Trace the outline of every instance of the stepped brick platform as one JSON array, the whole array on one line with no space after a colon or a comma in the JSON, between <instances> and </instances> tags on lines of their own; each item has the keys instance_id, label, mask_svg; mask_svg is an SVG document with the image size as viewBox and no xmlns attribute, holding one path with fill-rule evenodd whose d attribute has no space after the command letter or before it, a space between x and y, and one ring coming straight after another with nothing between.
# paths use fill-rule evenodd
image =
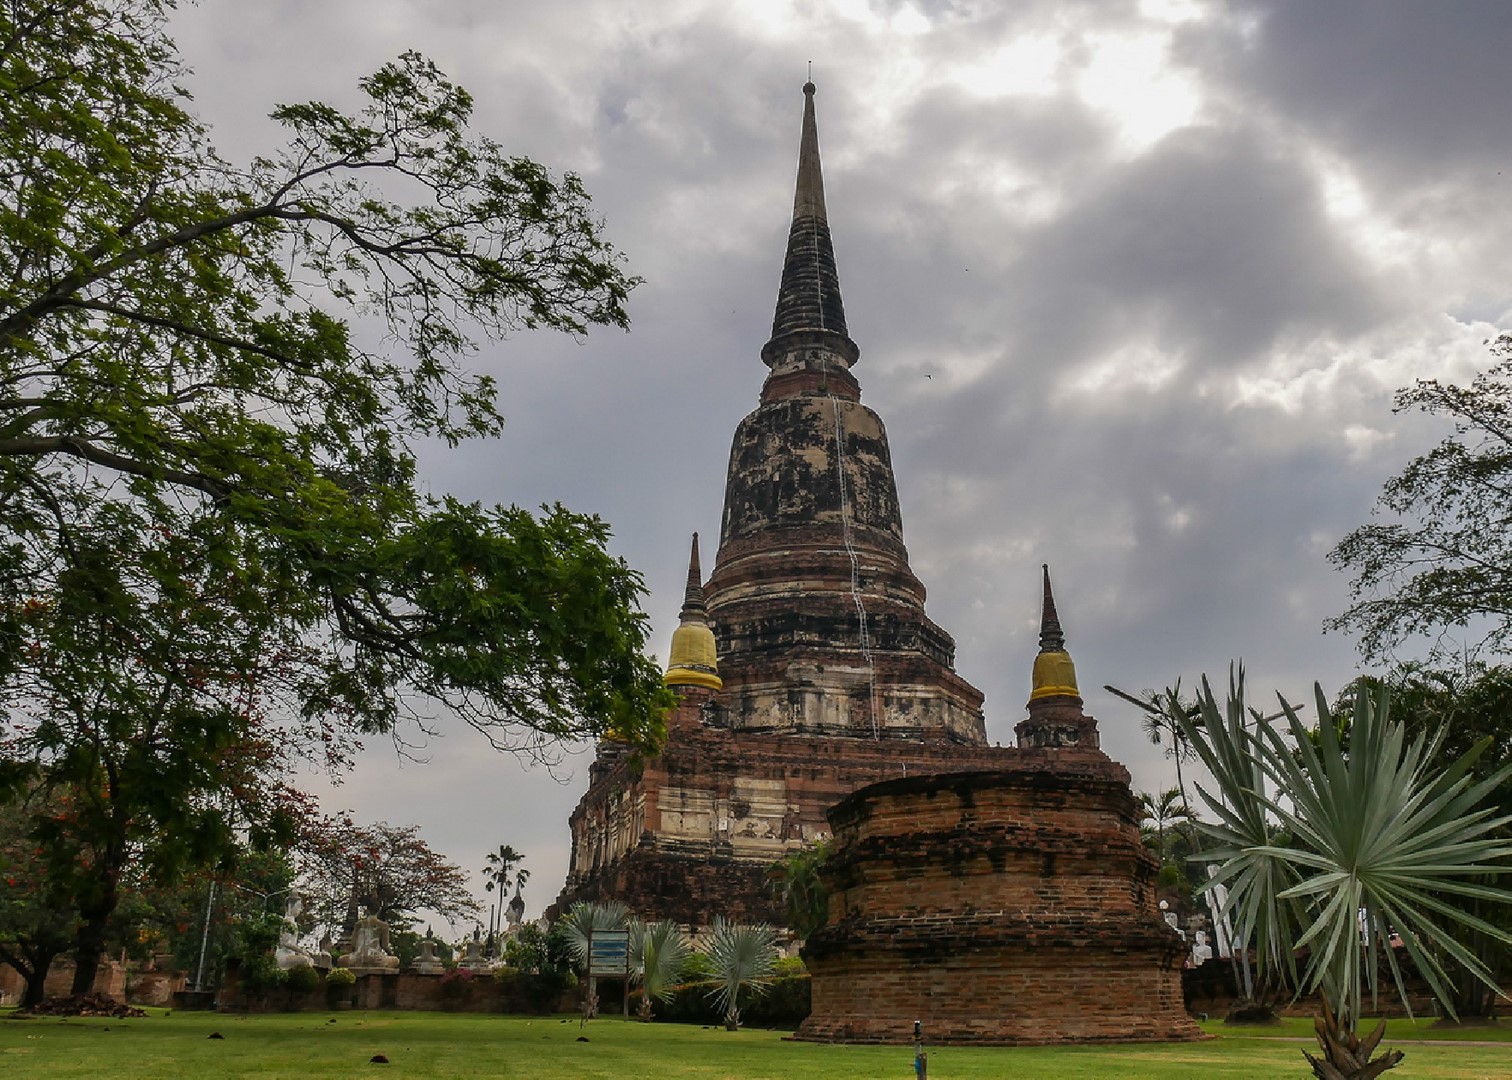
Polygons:
<instances>
[{"instance_id":1,"label":"stepped brick platform","mask_svg":"<svg viewBox=\"0 0 1512 1080\"><path fill-rule=\"evenodd\" d=\"M829 924L810 936L801 954L812 975L813 1011L796 1035L800 1040L899 1044L911 1040L913 1021L921 1020L929 1044L1017 1045L1188 1040L1203 1037L1184 1009L1181 980L1183 942L1159 917L1154 891L1156 860L1141 842L1127 772L1096 749L1014 750L1015 764L991 771L891 779L857 791L829 812L836 848L823 873L831 891Z\"/></svg>"}]
</instances>

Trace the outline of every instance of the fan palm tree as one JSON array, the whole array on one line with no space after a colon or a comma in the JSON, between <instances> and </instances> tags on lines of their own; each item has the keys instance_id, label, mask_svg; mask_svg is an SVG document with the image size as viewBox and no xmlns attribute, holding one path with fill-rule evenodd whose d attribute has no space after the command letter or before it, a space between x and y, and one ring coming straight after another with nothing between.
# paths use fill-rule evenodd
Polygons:
<instances>
[{"instance_id":1,"label":"fan palm tree","mask_svg":"<svg viewBox=\"0 0 1512 1080\"><path fill-rule=\"evenodd\" d=\"M626 929L629 919L628 908L620 901L591 902L579 901L574 903L556 925L565 935L567 948L575 966L587 973L590 951L590 938L594 931ZM583 1018L585 1022L597 1015L598 1002L593 979L589 978L583 985Z\"/></svg>"},{"instance_id":2,"label":"fan palm tree","mask_svg":"<svg viewBox=\"0 0 1512 1080\"><path fill-rule=\"evenodd\" d=\"M1304 1053L1319 1080L1359 1080L1378 1076L1402 1060L1397 1050L1371 1060L1385 1029L1384 1022L1362 1040L1357 1031L1364 989L1377 999L1379 964L1383 958L1405 1006L1407 1002L1400 965L1392 947L1394 933L1442 1005L1453 1015L1451 984L1445 961L1494 988L1493 974L1455 935L1471 929L1512 943L1512 936L1471 913L1465 905L1474 899L1512 905L1512 892L1486 884L1484 876L1512 872L1512 842L1494 834L1507 820L1482 803L1512 772L1511 765L1477 782L1469 773L1486 740L1442 770L1432 764L1442 734L1408 738L1403 724L1390 718L1389 693L1362 688L1355 698L1347 752L1339 741L1340 723L1317 687L1318 730L1315 743L1293 707L1283 699L1284 731L1244 706L1243 668L1231 675L1227 705L1221 709L1205 679L1200 696L1201 723L1183 719L1184 734L1217 783L1213 793L1197 788L1217 822L1197 825L1217 845L1202 857L1220 865L1210 885L1226 884L1240 941L1254 940L1262 969L1284 971L1300 992L1320 991L1322 1007L1316 1026L1323 1059ZM1307 949L1306 967L1298 974L1296 952Z\"/></svg>"},{"instance_id":3,"label":"fan palm tree","mask_svg":"<svg viewBox=\"0 0 1512 1080\"><path fill-rule=\"evenodd\" d=\"M586 969L589 955L589 937L592 932L598 930L625 930L629 922L629 914L626 905L618 901L595 902L579 901L571 906L558 925L565 930L569 952L578 967Z\"/></svg>"},{"instance_id":4,"label":"fan palm tree","mask_svg":"<svg viewBox=\"0 0 1512 1080\"><path fill-rule=\"evenodd\" d=\"M764 924L739 925L717 917L704 951L713 975L710 996L715 998L724 1011L724 1023L729 1030L737 1030L739 1023L738 999L741 989L747 988L756 993L764 992L772 980L779 953L774 929Z\"/></svg>"},{"instance_id":5,"label":"fan palm tree","mask_svg":"<svg viewBox=\"0 0 1512 1080\"><path fill-rule=\"evenodd\" d=\"M645 923L636 918L630 922L629 956L633 980L641 985L642 995L639 1011L641 1020L651 1021L653 1001L665 1002L673 997L677 983L691 955L691 945L676 923L669 921Z\"/></svg>"}]
</instances>

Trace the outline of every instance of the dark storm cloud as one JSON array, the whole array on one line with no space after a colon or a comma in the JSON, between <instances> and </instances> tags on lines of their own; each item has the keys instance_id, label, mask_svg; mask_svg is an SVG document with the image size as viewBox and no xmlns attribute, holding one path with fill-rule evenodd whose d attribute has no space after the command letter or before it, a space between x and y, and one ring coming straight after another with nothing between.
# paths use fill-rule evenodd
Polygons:
<instances>
[{"instance_id":1,"label":"dark storm cloud","mask_svg":"<svg viewBox=\"0 0 1512 1080\"><path fill-rule=\"evenodd\" d=\"M1358 333L1386 309L1372 276L1324 219L1316 180L1250 132L1198 127L1176 132L1130 166L1106 170L1096 192L1028 241L1019 258L1010 323L1032 340L1052 333L1080 312L1083 334L1092 326L1117 335L1131 325L1152 323L1155 345L1207 364L1243 364L1290 333Z\"/></svg>"},{"instance_id":2,"label":"dark storm cloud","mask_svg":"<svg viewBox=\"0 0 1512 1080\"><path fill-rule=\"evenodd\" d=\"M1231 9L1240 18L1254 21L1252 34L1223 34L1208 72L1330 142L1341 153L1372 170L1385 170L1399 179L1427 182L1493 172L1507 164L1512 143L1512 70L1505 61L1509 13L1505 5L1468 0L1440 0L1428 4L1406 0L1341 0L1324 4L1302 0L1238 4Z\"/></svg>"},{"instance_id":3,"label":"dark storm cloud","mask_svg":"<svg viewBox=\"0 0 1512 1080\"><path fill-rule=\"evenodd\" d=\"M1175 29L1135 3L632 3L591 0L548 4L399 0L241 5L209 0L179 17L202 111L231 161L277 144L263 117L272 102L316 97L351 104L357 77L407 48L420 48L476 95L476 126L510 149L583 174L611 237L645 281L631 298L632 332L596 331L581 342L529 334L483 348L474 362L499 377L506 428L497 442L421 450L431 488L487 502L563 502L613 523L614 549L647 575L653 651L664 655L680 600L689 531L700 530L711 562L732 430L757 401L792 198L804 62L813 58L830 217L864 398L888 424L912 562L929 588L928 612L958 640L958 670L986 691L991 736L1007 742L1027 696L1038 609L1038 563L1050 561L1073 655L1108 748L1146 789L1170 784L1169 767L1102 683L1137 691L1246 659L1257 691L1303 696L1314 677L1335 690L1355 669L1349 640L1319 635L1321 620L1344 607L1347 582L1323 560L1331 543L1366 516L1381 481L1434 435L1390 415L1390 390L1418 374L1470 372L1492 321L1512 313L1504 265L1512 234L1507 188L1491 180L1510 139L1506 67L1496 52L1512 25L1504 4L1212 4ZM473 869L501 841L530 851L532 914L552 898L566 868L566 816L584 784L583 756L568 760L571 784L480 755L466 731L431 746L432 765L398 770L379 747L336 797L369 818L422 822L432 843ZM1170 41L1170 60L1155 73L1190 83L1192 114L1163 135L1131 142L1124 124L1165 107L1136 82L1111 106L1083 85L1105 43ZM1039 62L1039 84L1006 91L981 75L1028 76Z\"/></svg>"}]
</instances>

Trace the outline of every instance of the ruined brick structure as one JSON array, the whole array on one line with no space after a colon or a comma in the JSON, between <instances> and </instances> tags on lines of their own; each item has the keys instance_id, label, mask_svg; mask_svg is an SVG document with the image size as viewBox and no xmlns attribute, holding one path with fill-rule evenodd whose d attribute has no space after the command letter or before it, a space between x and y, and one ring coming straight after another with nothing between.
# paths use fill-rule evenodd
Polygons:
<instances>
[{"instance_id":1,"label":"ruined brick structure","mask_svg":"<svg viewBox=\"0 0 1512 1080\"><path fill-rule=\"evenodd\" d=\"M830 922L810 936L801 953L812 977L813 1010L797 1037L817 1041L904 1042L919 1019L931 1044L1034 1044L1099 1041L1156 1041L1199 1038L1200 1031L1184 1010L1181 970L1185 946L1159 916L1155 898L1156 859L1140 840L1138 813L1125 770L1095 749L1022 750L1012 767L989 772L900 778L861 789L830 811L836 846L823 874L830 891Z\"/></svg>"},{"instance_id":2,"label":"ruined brick structure","mask_svg":"<svg viewBox=\"0 0 1512 1080\"><path fill-rule=\"evenodd\" d=\"M666 680L682 695L665 752L652 762L633 761L622 746L606 742L590 772L590 788L571 817L573 860L557 908L579 899L618 898L646 916L673 918L696 929L717 915L782 922L764 875L785 851L829 834L825 811L860 785L909 774L989 768L1013 752L987 746L979 691L954 672L954 640L924 612L925 589L909 567L887 437L881 418L860 402L860 386L850 370L861 354L847 331L826 214L812 88L805 99L794 210L771 338L760 353L769 370L757 409L740 422L731 449L719 552L707 583L701 577L695 536L687 594Z\"/></svg>"},{"instance_id":3,"label":"ruined brick structure","mask_svg":"<svg viewBox=\"0 0 1512 1080\"><path fill-rule=\"evenodd\" d=\"M1181 1014L1180 941L1157 915L1151 856L1141 847L1127 773L1100 751L1095 720L1085 715L1046 575L1041 639L1027 718L1016 727L1017 749L987 745L980 692L954 671L954 640L924 614L925 589L909 567L885 427L862 403L826 217L811 86L805 96L796 199L759 406L737 428L730 457L719 548L711 576L703 581L695 535L685 599L666 678L681 699L662 754L643 761L612 740L600 746L586 793L571 816L572 862L556 910L576 900L621 900L643 918L673 919L697 931L718 917L782 924L766 875L783 853L836 832L830 923L807 943L816 1010L802 1030L805 1038L894 1042L908 1037L914 1016L929 1021L932 1040L997 1042L1190 1037L1197 1031Z\"/></svg>"}]
</instances>

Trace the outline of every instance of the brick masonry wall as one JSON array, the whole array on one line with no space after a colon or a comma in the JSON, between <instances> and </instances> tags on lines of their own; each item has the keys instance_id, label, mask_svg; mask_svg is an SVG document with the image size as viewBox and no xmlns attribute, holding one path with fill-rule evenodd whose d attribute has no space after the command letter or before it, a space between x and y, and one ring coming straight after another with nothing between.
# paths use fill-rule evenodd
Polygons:
<instances>
[{"instance_id":1,"label":"brick masonry wall","mask_svg":"<svg viewBox=\"0 0 1512 1080\"><path fill-rule=\"evenodd\" d=\"M125 1000L127 988L127 972L117 961L104 959L100 964L92 991L119 1000ZM66 996L71 988L75 967L71 959L58 958L49 967L44 986L45 997ZM4 963L0 963L0 1005L18 1005L24 996L25 980L19 971Z\"/></svg>"},{"instance_id":2,"label":"brick masonry wall","mask_svg":"<svg viewBox=\"0 0 1512 1080\"><path fill-rule=\"evenodd\" d=\"M889 780L855 792L830 812L836 852L823 871L831 892L829 924L809 938L801 953L812 975L814 1008L797 1037L817 1041L908 1042L915 1018L924 1022L927 1041L938 1044L1033 1044L1190 1039L1201 1035L1183 1008L1181 970L1184 945L1159 917L1154 892L1155 860L1139 841L1135 807L1124 770L1098 752L1025 751L1016 769Z\"/></svg>"},{"instance_id":3,"label":"brick masonry wall","mask_svg":"<svg viewBox=\"0 0 1512 1080\"><path fill-rule=\"evenodd\" d=\"M928 773L976 770L1034 761L1034 754L1006 748L908 740L783 735L721 729L702 723L698 706L690 705L672 719L666 751L655 759L638 762L610 743L601 749L587 791L570 819L574 851L567 883L547 916L554 916L575 901L618 899L644 918L669 918L694 928L710 925L716 916L781 925L783 915L772 897L766 871L786 852L830 835L827 811L858 788L879 780ZM1097 759L1126 775L1099 754Z\"/></svg>"}]
</instances>

